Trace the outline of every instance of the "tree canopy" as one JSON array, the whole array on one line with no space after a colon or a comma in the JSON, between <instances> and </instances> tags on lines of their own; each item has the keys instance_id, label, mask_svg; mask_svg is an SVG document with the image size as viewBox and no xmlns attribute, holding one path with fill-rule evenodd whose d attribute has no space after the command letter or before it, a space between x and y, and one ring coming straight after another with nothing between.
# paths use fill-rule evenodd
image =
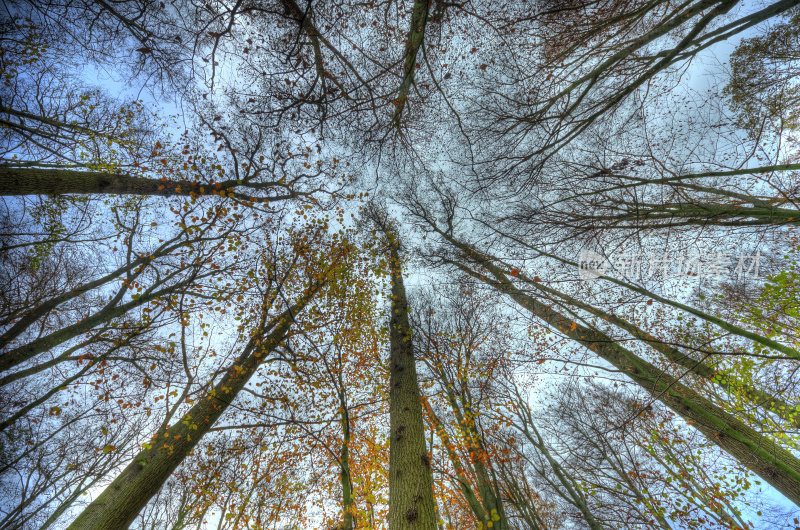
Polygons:
<instances>
[{"instance_id":1,"label":"tree canopy","mask_svg":"<svg viewBox=\"0 0 800 530\"><path fill-rule=\"evenodd\" d=\"M0 41L0 528L419 529L800 528L800 149L798 139L800 0L589 0L301 2L294 0L12 0L2 7Z\"/></svg>"}]
</instances>

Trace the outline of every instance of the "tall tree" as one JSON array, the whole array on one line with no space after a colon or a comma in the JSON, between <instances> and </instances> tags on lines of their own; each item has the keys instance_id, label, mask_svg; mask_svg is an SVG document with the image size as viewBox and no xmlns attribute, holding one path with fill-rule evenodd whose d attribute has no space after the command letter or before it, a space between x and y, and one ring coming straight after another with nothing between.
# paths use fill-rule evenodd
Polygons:
<instances>
[{"instance_id":1,"label":"tall tree","mask_svg":"<svg viewBox=\"0 0 800 530\"><path fill-rule=\"evenodd\" d=\"M417 203L415 212L422 223L456 249L456 257L448 257L446 249L441 259L508 295L514 302L551 327L587 348L618 369L696 427L701 432L734 457L744 463L796 504L800 504L800 461L789 451L770 440L743 422L720 408L698 393L679 382L596 328L579 323L576 316L565 314L515 285L511 278L520 274L519 270L505 270L474 247L458 239L454 233L452 213L448 216L445 228L439 226L424 205Z\"/></svg>"},{"instance_id":2,"label":"tall tree","mask_svg":"<svg viewBox=\"0 0 800 530\"><path fill-rule=\"evenodd\" d=\"M492 391L496 380L510 377L505 356L511 344L503 329L509 323L499 312L493 311L492 305L496 300L483 298L472 290L469 282L463 281L457 289L439 288L421 299L420 307L412 315L415 343L426 368L424 373L433 385L426 398L426 415L437 435L453 469L455 486L461 491L475 518L475 522L490 528L508 530L509 524L503 505L502 487L495 479L495 459L499 457L491 440L485 435L491 421L485 417L485 412L498 405Z\"/></svg>"},{"instance_id":3,"label":"tall tree","mask_svg":"<svg viewBox=\"0 0 800 530\"><path fill-rule=\"evenodd\" d=\"M262 364L271 360L269 355L283 343L299 315L325 285L336 281L337 268L347 261L348 248L345 242L340 246L332 243L316 249L312 238L307 249L308 254L303 263L296 257L292 257L299 271L274 271L274 278L265 278L270 283L277 282L279 287L290 275L296 275L302 283L294 288L300 293L294 302L278 315L270 314L270 310L282 293L280 289L268 292L253 316L257 324L246 344L232 365L227 367L221 379L208 390L207 394L172 425L165 425L154 434L152 440L121 473L71 524L71 528L92 528L127 527L152 497L236 398Z\"/></svg>"},{"instance_id":4,"label":"tall tree","mask_svg":"<svg viewBox=\"0 0 800 530\"><path fill-rule=\"evenodd\" d=\"M421 528L433 530L436 526L436 515L432 489L433 483L430 464L430 455L426 445L421 396L417 373L411 326L409 320L409 306L403 280L401 253L402 248L396 224L392 222L385 210L372 203L364 211L363 215L380 233L380 244L391 287L391 301L389 326L390 348L389 412L390 416L389 501L388 527L392 530Z\"/></svg>"}]
</instances>

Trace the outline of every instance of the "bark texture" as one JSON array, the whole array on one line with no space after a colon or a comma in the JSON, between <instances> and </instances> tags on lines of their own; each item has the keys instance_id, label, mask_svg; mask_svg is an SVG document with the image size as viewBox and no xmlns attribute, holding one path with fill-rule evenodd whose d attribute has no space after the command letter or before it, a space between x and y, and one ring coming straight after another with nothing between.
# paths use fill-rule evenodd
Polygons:
<instances>
[{"instance_id":1,"label":"bark texture","mask_svg":"<svg viewBox=\"0 0 800 530\"><path fill-rule=\"evenodd\" d=\"M69 526L69 530L119 530L128 528L150 499L159 491L163 484L230 404L260 366L267 353L279 345L285 338L293 322L293 318L308 302L316 291L310 290L306 297L271 322L273 331L265 337L259 334L251 339L235 363L229 367L222 379L207 396L195 405L173 425L159 430L151 442L151 448L142 450L122 472Z\"/></svg>"},{"instance_id":2,"label":"bark texture","mask_svg":"<svg viewBox=\"0 0 800 530\"><path fill-rule=\"evenodd\" d=\"M402 275L397 242L393 234L387 233L390 249L390 263L392 291L390 329L390 432L389 501L388 530L434 530L436 526L435 506L433 496L429 454L426 447L420 390L418 384L408 311L408 305Z\"/></svg>"},{"instance_id":3,"label":"bark texture","mask_svg":"<svg viewBox=\"0 0 800 530\"><path fill-rule=\"evenodd\" d=\"M517 303L550 326L585 346L625 374L706 436L710 440L757 474L795 504L800 506L800 460L732 415L727 413L711 402L674 378L620 345L610 337L597 330L582 326L517 288L499 267L477 251L449 236L445 236L464 252L470 260L479 264L491 274L492 278L483 275L462 264L454 263L467 272L507 294Z\"/></svg>"},{"instance_id":4,"label":"bark texture","mask_svg":"<svg viewBox=\"0 0 800 530\"><path fill-rule=\"evenodd\" d=\"M165 182L158 179L142 178L124 174L89 171L81 171L66 169L16 168L0 167L0 195L7 196L79 194L107 194L164 196L179 195L187 195L195 188L190 182Z\"/></svg>"},{"instance_id":5,"label":"bark texture","mask_svg":"<svg viewBox=\"0 0 800 530\"><path fill-rule=\"evenodd\" d=\"M340 401L342 405L341 417L343 433L343 438L340 453L340 476L342 488L342 494L343 518L341 530L353 530L354 526L354 513L353 486L351 476L349 455L350 431L350 422L348 409L342 392L340 395Z\"/></svg>"}]
</instances>

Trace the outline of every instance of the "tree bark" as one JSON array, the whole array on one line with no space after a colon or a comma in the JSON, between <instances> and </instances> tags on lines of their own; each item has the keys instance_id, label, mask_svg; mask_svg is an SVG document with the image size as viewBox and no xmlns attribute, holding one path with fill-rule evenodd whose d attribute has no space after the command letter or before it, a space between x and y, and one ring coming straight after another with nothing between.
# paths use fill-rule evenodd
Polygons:
<instances>
[{"instance_id":1,"label":"tree bark","mask_svg":"<svg viewBox=\"0 0 800 530\"><path fill-rule=\"evenodd\" d=\"M408 311L408 304L402 276L398 244L394 235L387 231L390 249L389 263L392 285L390 331L390 441L388 530L435 530L436 522L429 454L426 448L420 391L418 384Z\"/></svg>"},{"instance_id":2,"label":"tree bark","mask_svg":"<svg viewBox=\"0 0 800 530\"><path fill-rule=\"evenodd\" d=\"M452 262L464 271L507 294L517 303L550 326L583 345L614 366L697 429L718 446L757 474L791 501L800 506L800 461L793 455L733 416L725 412L708 400L624 347L600 331L583 326L565 316L515 287L502 270L477 251L449 236L445 236L471 260L488 270L494 280L483 275L460 263Z\"/></svg>"},{"instance_id":3,"label":"tree bark","mask_svg":"<svg viewBox=\"0 0 800 530\"><path fill-rule=\"evenodd\" d=\"M270 322L273 331L265 337L259 333L251 339L238 359L228 369L222 379L206 397L196 404L173 426L166 426L159 430L153 438L151 447L142 450L122 472L69 526L69 530L96 530L127 529L152 497L219 418L263 362L265 354L275 349L285 338L293 322L293 317L304 308L319 288L309 290L300 301Z\"/></svg>"},{"instance_id":4,"label":"tree bark","mask_svg":"<svg viewBox=\"0 0 800 530\"><path fill-rule=\"evenodd\" d=\"M343 437L340 455L340 475L342 487L342 497L343 520L341 530L353 530L354 526L354 515L353 486L351 477L349 457L350 431L350 424L349 413L344 398L340 394L340 401L342 405L341 417L343 433Z\"/></svg>"},{"instance_id":5,"label":"tree bark","mask_svg":"<svg viewBox=\"0 0 800 530\"><path fill-rule=\"evenodd\" d=\"M109 173L68 169L14 168L0 166L0 195L7 196L79 194L106 194L162 196L188 195L192 192L200 194L200 185L189 182L163 181L159 179L137 177L120 173ZM233 183L224 183L226 189Z\"/></svg>"}]
</instances>

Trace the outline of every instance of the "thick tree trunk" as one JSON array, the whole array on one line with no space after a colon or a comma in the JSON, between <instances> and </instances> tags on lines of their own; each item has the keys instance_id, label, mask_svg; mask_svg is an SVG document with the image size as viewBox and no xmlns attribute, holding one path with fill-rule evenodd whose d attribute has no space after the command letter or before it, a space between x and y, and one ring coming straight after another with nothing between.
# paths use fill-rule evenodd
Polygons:
<instances>
[{"instance_id":1,"label":"thick tree trunk","mask_svg":"<svg viewBox=\"0 0 800 530\"><path fill-rule=\"evenodd\" d=\"M251 339L238 359L228 369L222 379L207 396L191 408L189 412L173 425L160 429L151 441L152 447L142 450L122 472L78 517L69 527L70 530L120 530L128 528L139 513L225 410L256 371L267 353L277 347L285 338L292 324L294 315L301 311L317 290L310 289L303 299L271 321L270 326L275 328L268 336L256 335Z\"/></svg>"},{"instance_id":2,"label":"thick tree trunk","mask_svg":"<svg viewBox=\"0 0 800 530\"><path fill-rule=\"evenodd\" d=\"M392 290L390 330L390 439L388 530L435 530L436 523L429 455L426 448L420 391L418 384L408 311L408 305L402 275L398 246L393 235L387 234L390 247L390 263Z\"/></svg>"},{"instance_id":3,"label":"thick tree trunk","mask_svg":"<svg viewBox=\"0 0 800 530\"><path fill-rule=\"evenodd\" d=\"M236 185L236 181L226 181L212 187L188 181L164 181L157 179L138 177L120 173L108 173L67 169L17 168L0 166L0 196L48 195L52 196L66 194L103 194L160 196L189 195L193 193L200 195L220 190L228 190Z\"/></svg>"},{"instance_id":4,"label":"thick tree trunk","mask_svg":"<svg viewBox=\"0 0 800 530\"><path fill-rule=\"evenodd\" d=\"M404 63L402 79L395 102L395 110L393 118L393 125L397 127L399 125L413 81L415 72L418 65L417 56L418 52L422 46L431 2L427 0L416 0L414 3L409 30L406 41L406 46L404 54Z\"/></svg>"},{"instance_id":5,"label":"thick tree trunk","mask_svg":"<svg viewBox=\"0 0 800 530\"><path fill-rule=\"evenodd\" d=\"M340 473L343 497L342 501L343 511L343 520L341 530L353 530L354 526L354 516L353 489L349 461L350 425L349 414L343 399L339 399L342 401L342 410L341 414L342 418L343 437L340 455Z\"/></svg>"},{"instance_id":6,"label":"thick tree trunk","mask_svg":"<svg viewBox=\"0 0 800 530\"><path fill-rule=\"evenodd\" d=\"M725 412L705 398L619 344L610 337L599 331L582 326L515 287L503 271L484 256L468 246L449 238L455 244L471 259L487 269L494 278L493 280L461 264L462 269L507 294L521 306L560 332L590 349L645 389L702 433L711 441L749 468L800 507L800 461L793 455L733 416Z\"/></svg>"},{"instance_id":7,"label":"thick tree trunk","mask_svg":"<svg viewBox=\"0 0 800 530\"><path fill-rule=\"evenodd\" d=\"M743 394L754 404L778 416L795 427L800 429L800 417L795 413L795 408L780 398L757 388L748 381L738 381L734 384L724 378L719 377L716 371L706 364L691 357L669 344L657 339L634 324L622 318L580 301L555 289L543 285L520 274L519 278L535 288L564 300L569 304L584 310L628 332L634 337L644 342L670 360L698 377L717 385L725 391L731 394L739 392Z\"/></svg>"}]
</instances>

